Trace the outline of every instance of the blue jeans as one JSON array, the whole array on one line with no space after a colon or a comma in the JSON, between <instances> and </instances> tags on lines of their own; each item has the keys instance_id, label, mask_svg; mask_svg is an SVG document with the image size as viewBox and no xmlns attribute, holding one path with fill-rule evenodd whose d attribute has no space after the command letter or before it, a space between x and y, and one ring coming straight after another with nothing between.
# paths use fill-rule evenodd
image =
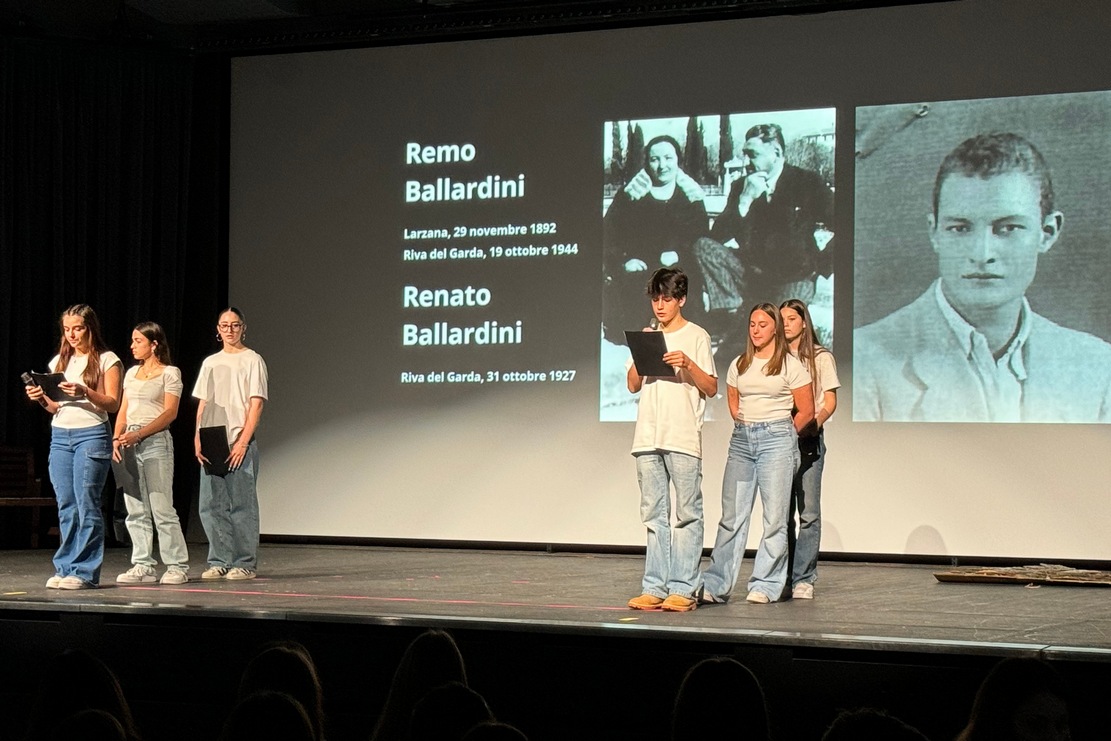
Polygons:
<instances>
[{"instance_id":1,"label":"blue jeans","mask_svg":"<svg viewBox=\"0 0 1111 741\"><path fill-rule=\"evenodd\" d=\"M99 584L100 574L104 551L105 525L101 508L102 493L110 467L112 447L110 429L106 424L83 428L71 429L52 427L48 467L58 506L60 544L53 560L56 574L63 577L75 576L90 584Z\"/></svg>"},{"instance_id":2,"label":"blue jeans","mask_svg":"<svg viewBox=\"0 0 1111 741\"><path fill-rule=\"evenodd\" d=\"M820 433L816 442L817 456L802 461L793 481L791 515L788 531L792 567L791 574L791 586L815 582L821 536L821 484L824 467L826 448L824 441L824 434ZM798 529L796 534L794 521L796 512L798 517Z\"/></svg>"},{"instance_id":3,"label":"blue jeans","mask_svg":"<svg viewBox=\"0 0 1111 741\"><path fill-rule=\"evenodd\" d=\"M256 483L259 459L257 441L252 441L239 468L222 477L206 474L202 466L199 493L199 514L209 542L208 564L214 567L256 569L259 538L259 513Z\"/></svg>"},{"instance_id":4,"label":"blue jeans","mask_svg":"<svg viewBox=\"0 0 1111 741\"><path fill-rule=\"evenodd\" d=\"M701 487L701 459L687 454L663 450L654 452L635 454L637 474L641 492L640 510L642 521L647 530L646 563L641 592L663 598L673 593L692 598L700 589L699 561L701 557L704 529ZM675 525L671 521L671 486L675 488Z\"/></svg>"},{"instance_id":5,"label":"blue jeans","mask_svg":"<svg viewBox=\"0 0 1111 741\"><path fill-rule=\"evenodd\" d=\"M722 518L719 524L709 567L703 576L706 593L720 599L727 599L734 589L745 548L756 491L759 490L763 511L763 533L747 590L761 592L774 602L781 597L785 585L788 560L787 535L792 481L799 462L796 431L790 419L747 424L737 423L731 438L722 487Z\"/></svg>"},{"instance_id":6,"label":"blue jeans","mask_svg":"<svg viewBox=\"0 0 1111 741\"><path fill-rule=\"evenodd\" d=\"M132 542L132 563L154 567L156 562L152 553L154 532L157 528L160 555L164 564L188 570L188 551L173 501L172 489L174 469L173 444L169 431L163 430L141 441L134 450L138 464L141 499L126 494L124 498L127 512L126 526Z\"/></svg>"}]
</instances>

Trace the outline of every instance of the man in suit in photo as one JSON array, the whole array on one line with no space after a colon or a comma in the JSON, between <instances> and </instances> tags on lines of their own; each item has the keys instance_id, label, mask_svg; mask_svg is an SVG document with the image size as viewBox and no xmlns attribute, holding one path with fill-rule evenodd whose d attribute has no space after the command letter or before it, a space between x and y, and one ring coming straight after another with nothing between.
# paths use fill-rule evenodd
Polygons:
<instances>
[{"instance_id":1,"label":"man in suit in photo","mask_svg":"<svg viewBox=\"0 0 1111 741\"><path fill-rule=\"evenodd\" d=\"M709 239L701 240L695 249L704 273L710 308L731 311L760 302L779 304L791 297L808 303L814 298L816 276L831 274L830 251L816 237L816 233L829 233L833 218L833 193L818 174L787 163L785 156L786 146L781 126L773 123L753 126L746 133L742 152L745 163L745 174L733 182L722 213L715 220Z\"/></svg>"},{"instance_id":2,"label":"man in suit in photo","mask_svg":"<svg viewBox=\"0 0 1111 741\"><path fill-rule=\"evenodd\" d=\"M1060 326L1032 310L1025 295L1035 276L1039 257L1055 245L1065 220L1056 208L1050 170L1034 144L1011 132L976 135L957 146L943 161L935 179L932 213L928 217L930 243L937 256L939 277L918 299L854 333L853 419L859 421L1009 422L1111 422L1111 345L1092 335Z\"/></svg>"}]
</instances>

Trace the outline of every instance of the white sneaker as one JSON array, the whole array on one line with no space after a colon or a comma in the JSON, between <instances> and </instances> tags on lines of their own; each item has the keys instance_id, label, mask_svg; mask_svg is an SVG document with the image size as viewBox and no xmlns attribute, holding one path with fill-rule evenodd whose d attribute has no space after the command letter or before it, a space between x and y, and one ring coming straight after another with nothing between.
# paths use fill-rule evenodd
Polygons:
<instances>
[{"instance_id":1,"label":"white sneaker","mask_svg":"<svg viewBox=\"0 0 1111 741\"><path fill-rule=\"evenodd\" d=\"M83 580L76 576L68 576L61 579L59 585L59 589L70 590L97 589L97 585Z\"/></svg>"},{"instance_id":2,"label":"white sneaker","mask_svg":"<svg viewBox=\"0 0 1111 741\"><path fill-rule=\"evenodd\" d=\"M250 569L239 567L229 569L225 579L232 580L247 580L256 578L256 572Z\"/></svg>"},{"instance_id":3,"label":"white sneaker","mask_svg":"<svg viewBox=\"0 0 1111 741\"><path fill-rule=\"evenodd\" d=\"M154 569L150 566L142 564L135 564L125 572L116 576L116 582L126 584L154 583L157 579Z\"/></svg>"},{"instance_id":4,"label":"white sneaker","mask_svg":"<svg viewBox=\"0 0 1111 741\"><path fill-rule=\"evenodd\" d=\"M798 599L811 600L814 596L814 588L812 583L799 583L793 587L792 594L793 599Z\"/></svg>"},{"instance_id":5,"label":"white sneaker","mask_svg":"<svg viewBox=\"0 0 1111 741\"><path fill-rule=\"evenodd\" d=\"M762 592L756 591L750 591L746 597L747 602L755 604L769 604L771 600L767 595Z\"/></svg>"},{"instance_id":6,"label":"white sneaker","mask_svg":"<svg viewBox=\"0 0 1111 741\"><path fill-rule=\"evenodd\" d=\"M202 580L212 580L225 579L230 570L227 567L217 566L213 566L202 572L201 577Z\"/></svg>"},{"instance_id":7,"label":"white sneaker","mask_svg":"<svg viewBox=\"0 0 1111 741\"><path fill-rule=\"evenodd\" d=\"M61 575L56 574L48 579L45 585L47 589L60 589L63 578Z\"/></svg>"},{"instance_id":8,"label":"white sneaker","mask_svg":"<svg viewBox=\"0 0 1111 741\"><path fill-rule=\"evenodd\" d=\"M189 580L185 571L179 567L172 566L161 576L160 583L164 585L178 585L187 583Z\"/></svg>"}]
</instances>

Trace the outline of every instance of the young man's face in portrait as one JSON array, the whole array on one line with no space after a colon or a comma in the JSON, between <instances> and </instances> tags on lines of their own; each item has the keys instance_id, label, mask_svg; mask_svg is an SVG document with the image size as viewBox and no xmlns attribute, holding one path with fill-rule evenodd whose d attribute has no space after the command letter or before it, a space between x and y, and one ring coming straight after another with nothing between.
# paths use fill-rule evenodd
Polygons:
<instances>
[{"instance_id":1,"label":"young man's face in portrait","mask_svg":"<svg viewBox=\"0 0 1111 741\"><path fill-rule=\"evenodd\" d=\"M932 246L937 255L943 292L953 307L970 319L978 312L1002 308L1020 301L1035 277L1038 257L1053 245L1059 233L1063 216L1057 211L1042 217L1038 182L1026 173L1010 172L985 179L954 174L944 179L939 193L937 214L929 217Z\"/></svg>"},{"instance_id":2,"label":"young man's face in portrait","mask_svg":"<svg viewBox=\"0 0 1111 741\"><path fill-rule=\"evenodd\" d=\"M673 145L668 142L664 141L655 144L649 149L647 160L647 171L652 181L655 186L667 185L674 182L678 172L679 166L677 153Z\"/></svg>"}]
</instances>

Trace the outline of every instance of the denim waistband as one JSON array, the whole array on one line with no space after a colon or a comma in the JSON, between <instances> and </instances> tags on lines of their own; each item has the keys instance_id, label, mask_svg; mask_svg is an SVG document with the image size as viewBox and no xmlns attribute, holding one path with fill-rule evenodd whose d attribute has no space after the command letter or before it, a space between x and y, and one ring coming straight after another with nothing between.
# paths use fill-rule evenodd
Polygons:
<instances>
[{"instance_id":1,"label":"denim waistband","mask_svg":"<svg viewBox=\"0 0 1111 741\"><path fill-rule=\"evenodd\" d=\"M753 422L749 422L737 421L735 424L742 426L748 429L765 429L784 425L793 426L793 421L790 417L780 418L781 419Z\"/></svg>"}]
</instances>

